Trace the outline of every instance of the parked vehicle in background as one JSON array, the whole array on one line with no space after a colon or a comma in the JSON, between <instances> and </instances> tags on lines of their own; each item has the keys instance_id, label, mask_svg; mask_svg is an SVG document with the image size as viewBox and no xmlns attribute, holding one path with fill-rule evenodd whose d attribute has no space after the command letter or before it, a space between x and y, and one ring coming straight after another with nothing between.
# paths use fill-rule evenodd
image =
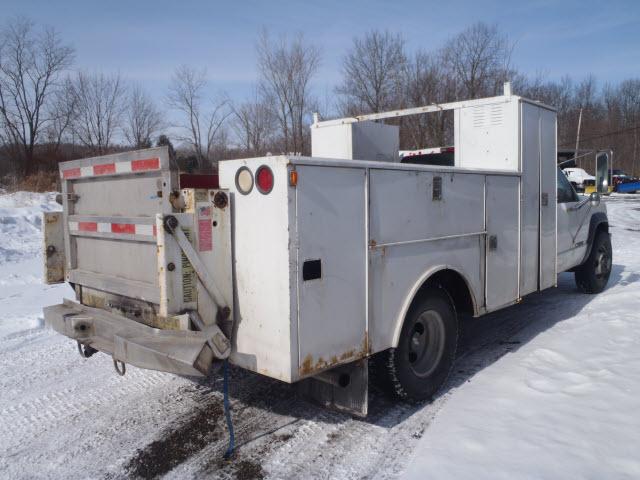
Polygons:
<instances>
[{"instance_id":1,"label":"parked vehicle in background","mask_svg":"<svg viewBox=\"0 0 640 480\"><path fill-rule=\"evenodd\" d=\"M574 187L578 191L584 191L587 186L595 186L595 177L587 173L584 169L580 168L566 168L563 170L569 181Z\"/></svg>"},{"instance_id":2,"label":"parked vehicle in background","mask_svg":"<svg viewBox=\"0 0 640 480\"><path fill-rule=\"evenodd\" d=\"M626 174L623 170L619 169L612 169L612 184L614 192L623 193L635 193L640 190L640 178L630 176Z\"/></svg>"}]
</instances>

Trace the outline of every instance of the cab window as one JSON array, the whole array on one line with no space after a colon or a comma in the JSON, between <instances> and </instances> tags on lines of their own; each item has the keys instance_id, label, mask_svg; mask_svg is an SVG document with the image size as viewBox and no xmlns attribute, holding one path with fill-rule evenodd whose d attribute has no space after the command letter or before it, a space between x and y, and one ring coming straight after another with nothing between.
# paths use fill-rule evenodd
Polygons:
<instances>
[{"instance_id":1,"label":"cab window","mask_svg":"<svg viewBox=\"0 0 640 480\"><path fill-rule=\"evenodd\" d=\"M577 202L579 200L578 196L573 187L562 170L559 167L557 170L557 203Z\"/></svg>"}]
</instances>

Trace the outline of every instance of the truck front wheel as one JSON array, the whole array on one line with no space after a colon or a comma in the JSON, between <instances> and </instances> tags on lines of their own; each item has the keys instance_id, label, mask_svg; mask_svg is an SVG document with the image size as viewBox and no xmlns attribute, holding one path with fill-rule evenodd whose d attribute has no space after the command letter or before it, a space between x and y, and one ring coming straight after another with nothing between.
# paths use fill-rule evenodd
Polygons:
<instances>
[{"instance_id":1,"label":"truck front wheel","mask_svg":"<svg viewBox=\"0 0 640 480\"><path fill-rule=\"evenodd\" d=\"M586 293L593 294L602 292L607 284L612 268L612 250L610 236L607 232L600 231L596 236L589 256L585 262L575 270L575 280L579 289Z\"/></svg>"},{"instance_id":2,"label":"truck front wheel","mask_svg":"<svg viewBox=\"0 0 640 480\"><path fill-rule=\"evenodd\" d=\"M458 329L457 317L449 296L443 289L429 288L420 300L416 301L407 314L401 331L398 346L381 353L377 360L378 372L385 387L395 396L405 400L418 401L430 399L444 383L453 365L457 345Z\"/></svg>"}]
</instances>

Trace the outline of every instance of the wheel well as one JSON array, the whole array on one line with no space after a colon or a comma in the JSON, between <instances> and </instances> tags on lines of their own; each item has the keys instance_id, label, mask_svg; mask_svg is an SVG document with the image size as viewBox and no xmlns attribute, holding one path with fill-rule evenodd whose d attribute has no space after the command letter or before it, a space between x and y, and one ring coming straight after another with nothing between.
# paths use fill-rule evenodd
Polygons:
<instances>
[{"instance_id":1,"label":"wheel well","mask_svg":"<svg viewBox=\"0 0 640 480\"><path fill-rule=\"evenodd\" d=\"M415 295L414 300L422 297L427 289L435 287L444 289L450 297L456 312L474 315L474 305L473 298L467 283L463 276L454 270L448 269L444 269L435 273L426 280Z\"/></svg>"},{"instance_id":2,"label":"wheel well","mask_svg":"<svg viewBox=\"0 0 640 480\"><path fill-rule=\"evenodd\" d=\"M605 213L600 212L596 212L591 218L589 227L589 231L587 241L587 247L583 258L579 265L567 271L575 271L575 268L583 264L587 261L591 252L596 235L601 232L605 233L609 233L609 227L608 220Z\"/></svg>"}]
</instances>

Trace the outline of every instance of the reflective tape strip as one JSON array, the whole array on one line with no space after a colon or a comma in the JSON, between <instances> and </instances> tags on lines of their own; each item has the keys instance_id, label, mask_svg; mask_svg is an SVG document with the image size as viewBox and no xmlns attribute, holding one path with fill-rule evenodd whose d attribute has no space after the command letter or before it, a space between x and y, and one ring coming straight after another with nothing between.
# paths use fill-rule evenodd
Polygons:
<instances>
[{"instance_id":1,"label":"reflective tape strip","mask_svg":"<svg viewBox=\"0 0 640 480\"><path fill-rule=\"evenodd\" d=\"M114 162L110 164L105 164L97 165L93 166L93 174L96 176L103 175L114 174L116 170Z\"/></svg>"},{"instance_id":2,"label":"reflective tape strip","mask_svg":"<svg viewBox=\"0 0 640 480\"><path fill-rule=\"evenodd\" d=\"M94 222L78 222L78 229L79 231L88 232L97 232L98 230L98 223Z\"/></svg>"},{"instance_id":3,"label":"reflective tape strip","mask_svg":"<svg viewBox=\"0 0 640 480\"><path fill-rule=\"evenodd\" d=\"M62 173L62 178L66 179L71 178L77 178L81 176L81 169L79 168L70 168L72 169L63 170Z\"/></svg>"},{"instance_id":4,"label":"reflective tape strip","mask_svg":"<svg viewBox=\"0 0 640 480\"><path fill-rule=\"evenodd\" d=\"M126 234L134 234L135 236L136 231L135 224L117 223L112 223L111 226L111 233Z\"/></svg>"},{"instance_id":5,"label":"reflective tape strip","mask_svg":"<svg viewBox=\"0 0 640 480\"><path fill-rule=\"evenodd\" d=\"M115 164L115 169L116 173L130 173L131 171L131 162L119 162Z\"/></svg>"},{"instance_id":6,"label":"reflective tape strip","mask_svg":"<svg viewBox=\"0 0 640 480\"><path fill-rule=\"evenodd\" d=\"M136 224L135 227L135 234L139 235L156 236L155 227L157 226L153 225L148 225Z\"/></svg>"},{"instance_id":7,"label":"reflective tape strip","mask_svg":"<svg viewBox=\"0 0 640 480\"><path fill-rule=\"evenodd\" d=\"M89 166L78 167L66 169L61 171L61 177L64 179L72 179L99 176L108 175L112 175L159 170L160 168L160 158L150 158L121 162L100 164Z\"/></svg>"},{"instance_id":8,"label":"reflective tape strip","mask_svg":"<svg viewBox=\"0 0 640 480\"><path fill-rule=\"evenodd\" d=\"M111 231L111 223L99 222L97 231L101 233L110 233Z\"/></svg>"},{"instance_id":9,"label":"reflective tape strip","mask_svg":"<svg viewBox=\"0 0 640 480\"><path fill-rule=\"evenodd\" d=\"M144 224L122 223L98 222L83 222L69 221L68 225L71 232L82 232L99 233L120 234L150 236L157 237L157 230L156 225Z\"/></svg>"},{"instance_id":10,"label":"reflective tape strip","mask_svg":"<svg viewBox=\"0 0 640 480\"><path fill-rule=\"evenodd\" d=\"M159 158L152 158L150 159L135 160L131 162L131 167L132 171L141 171L156 170L160 168Z\"/></svg>"}]
</instances>

